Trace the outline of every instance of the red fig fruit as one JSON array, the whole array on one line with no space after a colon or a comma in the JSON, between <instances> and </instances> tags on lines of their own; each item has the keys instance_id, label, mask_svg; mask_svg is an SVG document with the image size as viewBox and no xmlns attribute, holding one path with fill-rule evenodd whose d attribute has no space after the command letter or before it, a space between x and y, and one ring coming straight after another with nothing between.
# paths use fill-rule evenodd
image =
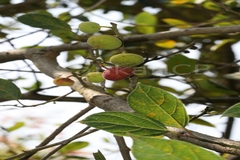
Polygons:
<instances>
[{"instance_id":1,"label":"red fig fruit","mask_svg":"<svg viewBox=\"0 0 240 160\"><path fill-rule=\"evenodd\" d=\"M133 68L117 67L114 67L110 68L104 71L102 75L106 80L110 80L115 81L124 79L129 77L133 75L134 71L134 69Z\"/></svg>"}]
</instances>

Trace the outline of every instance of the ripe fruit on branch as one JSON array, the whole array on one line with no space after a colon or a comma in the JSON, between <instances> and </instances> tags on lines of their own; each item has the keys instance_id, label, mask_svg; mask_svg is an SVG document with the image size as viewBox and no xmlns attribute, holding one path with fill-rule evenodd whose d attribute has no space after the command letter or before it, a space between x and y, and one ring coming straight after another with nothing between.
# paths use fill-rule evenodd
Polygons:
<instances>
[{"instance_id":1,"label":"ripe fruit on branch","mask_svg":"<svg viewBox=\"0 0 240 160\"><path fill-rule=\"evenodd\" d=\"M59 86L70 86L74 84L74 81L68 78L55 78L53 82L55 84Z\"/></svg>"},{"instance_id":2,"label":"ripe fruit on branch","mask_svg":"<svg viewBox=\"0 0 240 160\"><path fill-rule=\"evenodd\" d=\"M121 67L131 67L136 66L140 64L144 61L143 57L137 54L129 53L121 53L123 54L118 54L113 56L110 58L110 62L112 62L112 63Z\"/></svg>"},{"instance_id":3,"label":"ripe fruit on branch","mask_svg":"<svg viewBox=\"0 0 240 160\"><path fill-rule=\"evenodd\" d=\"M92 22L84 22L80 23L78 27L80 31L87 33L94 33L99 31L101 27L98 23Z\"/></svg>"},{"instance_id":4,"label":"ripe fruit on branch","mask_svg":"<svg viewBox=\"0 0 240 160\"><path fill-rule=\"evenodd\" d=\"M105 80L102 75L102 72L90 72L86 75L87 81L95 83L100 83L104 81Z\"/></svg>"},{"instance_id":5,"label":"ripe fruit on branch","mask_svg":"<svg viewBox=\"0 0 240 160\"><path fill-rule=\"evenodd\" d=\"M102 75L104 79L115 81L124 79L129 77L133 75L134 73L134 69L132 68L117 67L113 67L111 68L110 68L104 71Z\"/></svg>"},{"instance_id":6,"label":"ripe fruit on branch","mask_svg":"<svg viewBox=\"0 0 240 160\"><path fill-rule=\"evenodd\" d=\"M120 47L121 47L122 43L120 39L116 37L109 35L95 35L88 38L87 43L91 46L95 48L106 50L111 50L116 49Z\"/></svg>"}]
</instances>

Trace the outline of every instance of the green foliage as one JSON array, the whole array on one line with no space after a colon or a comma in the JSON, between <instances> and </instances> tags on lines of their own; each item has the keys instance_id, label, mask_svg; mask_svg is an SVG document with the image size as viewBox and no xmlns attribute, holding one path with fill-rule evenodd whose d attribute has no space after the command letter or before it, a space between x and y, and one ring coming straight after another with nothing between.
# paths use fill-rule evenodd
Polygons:
<instances>
[{"instance_id":1,"label":"green foliage","mask_svg":"<svg viewBox=\"0 0 240 160\"><path fill-rule=\"evenodd\" d=\"M202 119L198 118L199 119L194 119L194 120L190 122L192 123L202 125L210 127L214 127L216 126L211 123Z\"/></svg>"},{"instance_id":2,"label":"green foliage","mask_svg":"<svg viewBox=\"0 0 240 160\"><path fill-rule=\"evenodd\" d=\"M136 28L138 32L146 34L153 33L155 32L155 25L157 24L157 20L156 16L153 15L147 12L142 12L138 14L135 17Z\"/></svg>"},{"instance_id":3,"label":"green foliage","mask_svg":"<svg viewBox=\"0 0 240 160\"><path fill-rule=\"evenodd\" d=\"M77 142L73 142L65 146L58 151L62 153L62 154L66 154L72 151L78 150L84 148L88 146L90 144L88 142L76 141Z\"/></svg>"},{"instance_id":4,"label":"green foliage","mask_svg":"<svg viewBox=\"0 0 240 160\"><path fill-rule=\"evenodd\" d=\"M219 156L215 154L192 144L180 141L174 140L169 140L156 138L140 137L135 137L133 138L134 142L132 149L133 154L137 159L138 160L147 160L145 159L152 160L160 159L163 160L202 160L206 159L217 160L222 160L224 159Z\"/></svg>"},{"instance_id":5,"label":"green foliage","mask_svg":"<svg viewBox=\"0 0 240 160\"><path fill-rule=\"evenodd\" d=\"M20 90L15 84L8 80L2 79L0 79L0 98L6 99L9 100L18 100L21 96L21 92Z\"/></svg>"},{"instance_id":6,"label":"green foliage","mask_svg":"<svg viewBox=\"0 0 240 160\"><path fill-rule=\"evenodd\" d=\"M197 61L193 59L191 59L187 57L180 54L176 54L178 55L175 55L169 58L166 63L168 67L168 71L175 74L179 75L183 75L188 74L192 72L196 69L199 69L197 68L196 67Z\"/></svg>"},{"instance_id":7,"label":"green foliage","mask_svg":"<svg viewBox=\"0 0 240 160\"><path fill-rule=\"evenodd\" d=\"M100 113L94 114L89 116L83 120L81 120L81 123L86 124L93 127L107 131L120 136L150 136L157 136L162 135L167 132L167 130L161 123L138 114L122 112L102 112L104 113Z\"/></svg>"},{"instance_id":8,"label":"green foliage","mask_svg":"<svg viewBox=\"0 0 240 160\"><path fill-rule=\"evenodd\" d=\"M156 120L160 122L166 126L181 127L183 127L188 124L189 118L183 105L182 102L171 94L167 92L162 89L150 86L144 85L139 83L135 89L135 90L130 93L128 97L128 102L131 108L140 113L148 117Z\"/></svg>"},{"instance_id":9,"label":"green foliage","mask_svg":"<svg viewBox=\"0 0 240 160\"><path fill-rule=\"evenodd\" d=\"M9 132L10 132L14 131L26 125L25 124L24 122L17 122L12 126L5 129Z\"/></svg>"},{"instance_id":10,"label":"green foliage","mask_svg":"<svg viewBox=\"0 0 240 160\"><path fill-rule=\"evenodd\" d=\"M80 41L81 39L81 37L80 37L74 33L70 30L51 30L51 33L55 36L60 38L63 42L68 43L72 41L73 40L75 40Z\"/></svg>"},{"instance_id":11,"label":"green foliage","mask_svg":"<svg viewBox=\"0 0 240 160\"><path fill-rule=\"evenodd\" d=\"M210 78L210 77L202 75L195 75L193 76L194 78L193 82L198 88L199 86L199 90L202 91L202 95L212 97L224 96L229 95L238 95L238 93L228 88L221 83L218 83L214 81L215 80Z\"/></svg>"},{"instance_id":12,"label":"green foliage","mask_svg":"<svg viewBox=\"0 0 240 160\"><path fill-rule=\"evenodd\" d=\"M236 103L238 104L235 104L226 110L225 111L222 115L222 116L235 117L236 117L240 118L240 103Z\"/></svg>"},{"instance_id":13,"label":"green foliage","mask_svg":"<svg viewBox=\"0 0 240 160\"><path fill-rule=\"evenodd\" d=\"M94 153L93 153L95 160L106 160L106 159L102 153L98 150L98 152Z\"/></svg>"},{"instance_id":14,"label":"green foliage","mask_svg":"<svg viewBox=\"0 0 240 160\"><path fill-rule=\"evenodd\" d=\"M31 85L27 87L23 87L23 89L30 91L32 90L36 90L40 88L42 84L42 82L40 81L36 81L38 82L34 83Z\"/></svg>"},{"instance_id":15,"label":"green foliage","mask_svg":"<svg viewBox=\"0 0 240 160\"><path fill-rule=\"evenodd\" d=\"M46 29L55 30L61 30L70 31L71 29L70 25L63 21L57 18L51 16L39 14L26 14L21 16L20 16L16 19L19 19L17 20L27 25L34 27Z\"/></svg>"}]
</instances>

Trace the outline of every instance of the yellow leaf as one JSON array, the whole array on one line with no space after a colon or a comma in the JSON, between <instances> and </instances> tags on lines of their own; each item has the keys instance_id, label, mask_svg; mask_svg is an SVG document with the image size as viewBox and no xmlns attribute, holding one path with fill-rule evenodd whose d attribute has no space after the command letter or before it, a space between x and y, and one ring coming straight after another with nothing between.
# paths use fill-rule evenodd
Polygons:
<instances>
[{"instance_id":1,"label":"yellow leaf","mask_svg":"<svg viewBox=\"0 0 240 160\"><path fill-rule=\"evenodd\" d=\"M179 28L184 28L193 27L191 25L186 22L182 20L171 18L165 18L161 20L168 24Z\"/></svg>"},{"instance_id":2,"label":"yellow leaf","mask_svg":"<svg viewBox=\"0 0 240 160\"><path fill-rule=\"evenodd\" d=\"M163 40L155 42L155 45L159 47L166 48L171 48L175 47L176 43L174 40Z\"/></svg>"},{"instance_id":3,"label":"yellow leaf","mask_svg":"<svg viewBox=\"0 0 240 160\"><path fill-rule=\"evenodd\" d=\"M189 2L189 0L171 0L170 4L171 2L171 4L175 4L179 5Z\"/></svg>"}]
</instances>

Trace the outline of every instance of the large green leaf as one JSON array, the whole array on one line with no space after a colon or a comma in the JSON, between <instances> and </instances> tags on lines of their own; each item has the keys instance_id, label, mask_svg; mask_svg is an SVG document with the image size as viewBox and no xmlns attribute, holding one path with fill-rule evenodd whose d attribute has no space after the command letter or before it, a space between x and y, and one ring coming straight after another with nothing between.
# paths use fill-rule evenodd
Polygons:
<instances>
[{"instance_id":1,"label":"large green leaf","mask_svg":"<svg viewBox=\"0 0 240 160\"><path fill-rule=\"evenodd\" d=\"M135 90L130 93L128 97L128 102L131 108L133 109L137 112L142 114L148 117L156 120L160 122L166 126L181 127L185 126L188 122L189 118L183 105L182 102L171 94L162 89L155 87L144 85L140 83L139 82Z\"/></svg>"},{"instance_id":2,"label":"large green leaf","mask_svg":"<svg viewBox=\"0 0 240 160\"><path fill-rule=\"evenodd\" d=\"M0 79L0 98L6 99L9 100L18 100L21 96L21 92L20 90L15 84L8 80Z\"/></svg>"},{"instance_id":3,"label":"large green leaf","mask_svg":"<svg viewBox=\"0 0 240 160\"><path fill-rule=\"evenodd\" d=\"M165 160L208 160L206 159L213 160L223 160L221 157L211 152L199 147L189 143L176 140L169 140L156 138L142 137L133 137L133 141L134 141L133 145L132 150L133 155L135 156L137 160L160 160L158 159Z\"/></svg>"},{"instance_id":4,"label":"large green leaf","mask_svg":"<svg viewBox=\"0 0 240 160\"><path fill-rule=\"evenodd\" d=\"M57 18L51 16L40 14L26 14L17 18L18 20L19 21L27 25L34 27L46 29L55 30L71 30L71 27L65 22Z\"/></svg>"},{"instance_id":5,"label":"large green leaf","mask_svg":"<svg viewBox=\"0 0 240 160\"><path fill-rule=\"evenodd\" d=\"M226 110L225 111L222 115L223 116L233 117L237 117L240 118L240 103L238 103L232 106Z\"/></svg>"},{"instance_id":6,"label":"large green leaf","mask_svg":"<svg viewBox=\"0 0 240 160\"><path fill-rule=\"evenodd\" d=\"M88 116L87 118L81 121L81 122L90 126L110 132L117 135L124 136L136 135L141 136L157 136L162 135L167 132L167 130L161 123L151 119L139 114L123 112L101 112L103 113L99 113Z\"/></svg>"},{"instance_id":7,"label":"large green leaf","mask_svg":"<svg viewBox=\"0 0 240 160\"><path fill-rule=\"evenodd\" d=\"M196 69L198 69L196 65L197 63L197 61L193 59L191 59L187 57L180 54L176 54L178 55L175 55L169 58L166 62L168 69L169 72L179 75L183 75L188 74L192 72Z\"/></svg>"}]
</instances>

